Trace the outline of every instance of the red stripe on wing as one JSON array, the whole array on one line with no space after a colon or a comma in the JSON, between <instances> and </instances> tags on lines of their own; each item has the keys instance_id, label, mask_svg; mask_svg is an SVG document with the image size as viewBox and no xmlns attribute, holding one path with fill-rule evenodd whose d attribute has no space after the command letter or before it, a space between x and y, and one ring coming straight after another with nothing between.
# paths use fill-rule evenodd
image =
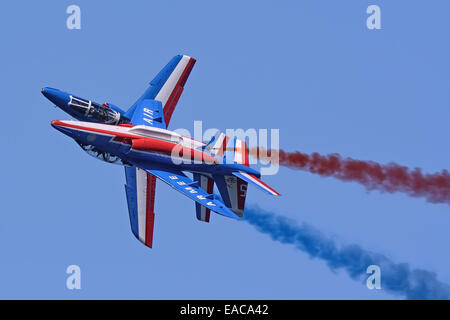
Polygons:
<instances>
[{"instance_id":1,"label":"red stripe on wing","mask_svg":"<svg viewBox=\"0 0 450 320\"><path fill-rule=\"evenodd\" d=\"M147 173L147 178L146 211L146 228L145 243L148 247L152 248L153 239L154 225L154 220L155 216L154 211L155 189L156 183L156 178L152 175Z\"/></svg>"},{"instance_id":2,"label":"red stripe on wing","mask_svg":"<svg viewBox=\"0 0 450 320\"><path fill-rule=\"evenodd\" d=\"M214 184L214 180L209 178L208 177L207 188L207 193L212 194L213 192ZM210 209L205 207L205 222L209 222L210 218Z\"/></svg>"},{"instance_id":3,"label":"red stripe on wing","mask_svg":"<svg viewBox=\"0 0 450 320\"><path fill-rule=\"evenodd\" d=\"M275 194L279 196L282 195L276 191L261 180L256 177L256 176L249 174L250 177L255 180L262 184L262 185Z\"/></svg>"},{"instance_id":4,"label":"red stripe on wing","mask_svg":"<svg viewBox=\"0 0 450 320\"><path fill-rule=\"evenodd\" d=\"M196 61L194 58L190 58L185 68L167 101L164 107L164 118L166 123L166 127L168 127L171 117L178 101L183 91L184 86Z\"/></svg>"}]
</instances>

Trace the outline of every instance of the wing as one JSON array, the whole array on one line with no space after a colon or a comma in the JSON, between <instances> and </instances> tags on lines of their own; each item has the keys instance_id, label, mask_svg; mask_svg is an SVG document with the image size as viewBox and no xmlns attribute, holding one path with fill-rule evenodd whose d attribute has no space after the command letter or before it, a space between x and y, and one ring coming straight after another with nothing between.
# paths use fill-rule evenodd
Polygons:
<instances>
[{"instance_id":1,"label":"wing","mask_svg":"<svg viewBox=\"0 0 450 320\"><path fill-rule=\"evenodd\" d=\"M153 127L166 128L170 121L171 116L180 97L187 79L196 61L192 57L178 55L174 57L159 73L150 83L150 87L146 91L127 112L124 116L130 119L131 124L152 126ZM128 205L131 226L133 234L143 243L151 249L153 241L154 219L154 203L156 182L156 178L152 175L138 168L132 167L125 167L126 183L125 187Z\"/></svg>"},{"instance_id":2,"label":"wing","mask_svg":"<svg viewBox=\"0 0 450 320\"><path fill-rule=\"evenodd\" d=\"M130 123L136 125L144 125L166 129L166 125L164 119L164 115L161 101L148 99L142 99L136 107L132 117Z\"/></svg>"},{"instance_id":3,"label":"wing","mask_svg":"<svg viewBox=\"0 0 450 320\"><path fill-rule=\"evenodd\" d=\"M156 178L145 171L136 167L125 167L126 183L125 187L127 199L130 221L133 234L144 244L151 248L153 241L154 219L154 203L156 183ZM136 125L144 125L162 128L166 128L163 119L162 105L160 101L147 99L143 99L137 105L131 118L130 123Z\"/></svg>"},{"instance_id":4,"label":"wing","mask_svg":"<svg viewBox=\"0 0 450 320\"><path fill-rule=\"evenodd\" d=\"M142 243L151 248L153 241L154 219L154 203L156 178L150 174L143 170L135 167L125 167L126 183L125 187L129 213L131 228L133 233Z\"/></svg>"},{"instance_id":5,"label":"wing","mask_svg":"<svg viewBox=\"0 0 450 320\"><path fill-rule=\"evenodd\" d=\"M220 200L216 199L213 194L209 194L199 186L199 183L191 180L182 172L178 170L172 170L168 171L156 169L146 170L147 172L155 176L175 189L210 210L225 216L236 219L241 219L225 206Z\"/></svg>"},{"instance_id":6,"label":"wing","mask_svg":"<svg viewBox=\"0 0 450 320\"><path fill-rule=\"evenodd\" d=\"M184 55L177 55L166 65L150 83L150 87L145 92L138 100L128 111L125 116L131 119L135 110L143 99L147 99L160 101L162 105L166 127L168 126L172 115L178 101L183 91L185 84L196 61L194 58Z\"/></svg>"}]
</instances>

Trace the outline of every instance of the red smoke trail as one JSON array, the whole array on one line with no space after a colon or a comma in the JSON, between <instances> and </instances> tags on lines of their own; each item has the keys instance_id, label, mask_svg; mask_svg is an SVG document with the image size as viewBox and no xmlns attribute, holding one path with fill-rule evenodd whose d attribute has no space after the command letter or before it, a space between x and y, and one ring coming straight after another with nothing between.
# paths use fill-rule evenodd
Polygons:
<instances>
[{"instance_id":1,"label":"red smoke trail","mask_svg":"<svg viewBox=\"0 0 450 320\"><path fill-rule=\"evenodd\" d=\"M439 173L425 174L418 168L412 169L393 163L382 165L372 161L362 161L349 158L342 158L339 154L322 155L315 153L310 155L299 152L286 152L280 149L279 154L279 161L280 165L295 169L305 170L317 174L321 176L332 177L345 181L354 181L364 185L367 189L371 190L375 189L391 193L398 192L403 192L414 197L425 197L429 202L438 203L446 203L450 204L450 175L447 170L443 170ZM265 155L261 149L258 155L263 159ZM257 150L252 150L254 155Z\"/></svg>"}]
</instances>

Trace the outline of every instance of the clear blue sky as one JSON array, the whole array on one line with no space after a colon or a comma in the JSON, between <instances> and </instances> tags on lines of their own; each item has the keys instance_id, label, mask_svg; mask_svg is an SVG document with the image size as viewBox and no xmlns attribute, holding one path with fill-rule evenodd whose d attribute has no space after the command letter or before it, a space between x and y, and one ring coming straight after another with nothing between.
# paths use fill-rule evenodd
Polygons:
<instances>
[{"instance_id":1,"label":"clear blue sky","mask_svg":"<svg viewBox=\"0 0 450 320\"><path fill-rule=\"evenodd\" d=\"M393 162L434 172L449 167L450 55L448 14L450 7L449 1L297 1L11 1L3 3L0 18L2 49L0 53L0 76L3 144L1 161L0 298L87 299L95 298L228 299L234 298L291 299L392 299L403 298L381 290L370 290L341 271L332 272L322 260L312 259L294 247L277 243L248 224L213 215L209 225L196 221L194 203L159 182L157 188L155 246L150 251L131 235L125 198L123 169L91 159L75 143L49 126L51 120L70 118L41 95L40 87L53 86L99 102L109 101L126 109L136 100L156 73L174 54L189 54L198 60L172 119L171 128L192 128L194 120L203 120L206 127L231 128L279 128L282 148L306 152L337 153L358 159ZM450 214L448 205L427 203L424 199L366 191L362 186L282 168L278 175L264 179L284 196L275 199L251 187L246 202L311 225L341 244L358 244L367 250L382 253L394 261L435 272L441 282L450 283ZM69 292L65 286L67 265L78 264L82 271L82 290ZM366 27L366 7L378 3L382 11L382 30L369 31ZM82 10L82 30L66 29L66 6L76 3Z\"/></svg>"}]
</instances>

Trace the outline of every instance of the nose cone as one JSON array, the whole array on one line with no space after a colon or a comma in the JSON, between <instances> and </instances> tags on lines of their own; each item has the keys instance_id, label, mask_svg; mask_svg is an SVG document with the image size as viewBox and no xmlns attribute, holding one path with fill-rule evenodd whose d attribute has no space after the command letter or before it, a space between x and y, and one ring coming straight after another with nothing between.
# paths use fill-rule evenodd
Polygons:
<instances>
[{"instance_id":1,"label":"nose cone","mask_svg":"<svg viewBox=\"0 0 450 320\"><path fill-rule=\"evenodd\" d=\"M66 109L70 100L70 98L69 94L54 88L53 88L46 87L41 89L41 93L48 99L52 102L57 106L61 108Z\"/></svg>"},{"instance_id":2,"label":"nose cone","mask_svg":"<svg viewBox=\"0 0 450 320\"><path fill-rule=\"evenodd\" d=\"M55 120L51 122L51 126L57 130L70 137L75 139L79 138L79 131L74 129L70 127L70 124L66 121Z\"/></svg>"},{"instance_id":3,"label":"nose cone","mask_svg":"<svg viewBox=\"0 0 450 320\"><path fill-rule=\"evenodd\" d=\"M53 120L51 123L51 126L56 129L58 129L61 125L61 121L57 120Z\"/></svg>"},{"instance_id":4,"label":"nose cone","mask_svg":"<svg viewBox=\"0 0 450 320\"><path fill-rule=\"evenodd\" d=\"M64 130L64 125L61 121L57 120L53 120L51 123L51 126L57 130L66 134L67 134L66 130Z\"/></svg>"}]
</instances>

